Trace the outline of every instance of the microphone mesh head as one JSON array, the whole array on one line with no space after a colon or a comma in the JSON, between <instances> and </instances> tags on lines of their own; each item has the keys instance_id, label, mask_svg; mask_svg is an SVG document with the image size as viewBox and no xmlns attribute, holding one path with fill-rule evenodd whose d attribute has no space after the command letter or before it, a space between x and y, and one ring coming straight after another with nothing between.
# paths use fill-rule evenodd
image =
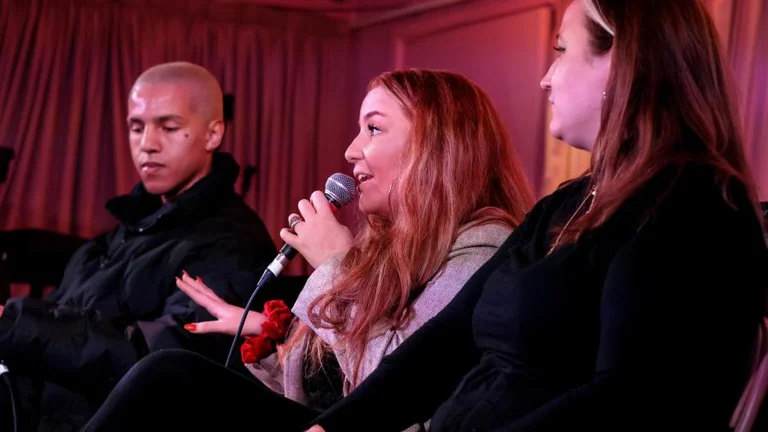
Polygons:
<instances>
[{"instance_id":1,"label":"microphone mesh head","mask_svg":"<svg viewBox=\"0 0 768 432\"><path fill-rule=\"evenodd\" d=\"M335 198L341 205L345 205L351 202L354 198L356 194L356 187L355 180L351 177L347 175L339 173L335 173L328 178L325 185L325 192Z\"/></svg>"}]
</instances>

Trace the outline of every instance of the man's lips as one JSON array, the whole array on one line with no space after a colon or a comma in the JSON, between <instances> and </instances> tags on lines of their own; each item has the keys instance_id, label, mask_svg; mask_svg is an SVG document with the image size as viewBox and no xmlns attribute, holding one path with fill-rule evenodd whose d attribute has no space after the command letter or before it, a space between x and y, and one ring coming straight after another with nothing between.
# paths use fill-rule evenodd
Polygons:
<instances>
[{"instance_id":1,"label":"man's lips","mask_svg":"<svg viewBox=\"0 0 768 432\"><path fill-rule=\"evenodd\" d=\"M150 173L155 172L164 167L165 167L165 165L157 162L145 162L141 164L141 171L144 172Z\"/></svg>"}]
</instances>

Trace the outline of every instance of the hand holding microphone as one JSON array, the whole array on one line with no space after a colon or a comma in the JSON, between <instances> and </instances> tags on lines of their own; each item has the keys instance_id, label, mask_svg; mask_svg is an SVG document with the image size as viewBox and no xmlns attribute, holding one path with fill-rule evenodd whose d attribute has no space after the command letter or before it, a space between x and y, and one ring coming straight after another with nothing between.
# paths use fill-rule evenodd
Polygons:
<instances>
[{"instance_id":1,"label":"hand holding microphone","mask_svg":"<svg viewBox=\"0 0 768 432\"><path fill-rule=\"evenodd\" d=\"M342 252L351 246L351 234L347 228L337 222L333 216L338 209L352 201L356 193L354 178L337 172L327 179L324 193L316 192L311 195L311 202L303 199L299 204L299 210L306 219L293 227L294 231L299 228L296 235L285 229L281 230L280 237L287 241L275 259L269 264L245 306L228 355L225 364L229 368L253 302L261 288L279 275L287 264L298 252L297 246L310 264L314 266L321 264L335 253ZM299 226L307 223L306 218L313 224L300 228Z\"/></svg>"},{"instance_id":2,"label":"hand holding microphone","mask_svg":"<svg viewBox=\"0 0 768 432\"><path fill-rule=\"evenodd\" d=\"M294 246L298 247L309 263L315 268L324 262L336 253L343 252L351 246L349 230L335 220L332 216L339 209L352 201L356 194L355 180L350 176L339 173L335 173L327 179L324 194L317 191L312 194L311 202L305 199L299 202L299 210L303 215L290 214L289 223L294 234L284 229L280 232L281 238L286 241L279 254L267 268L261 280L266 281L278 276L287 264L299 252ZM307 223L301 216L309 218L314 221L311 226L300 227L300 232L305 233L302 240L295 234L297 226ZM319 242L337 240L332 237L333 233L343 236L341 240L326 244ZM325 230L329 229L330 233L326 234ZM344 236L343 229L349 237ZM305 234L312 232L311 236ZM313 233L312 229L318 230Z\"/></svg>"},{"instance_id":3,"label":"hand holding microphone","mask_svg":"<svg viewBox=\"0 0 768 432\"><path fill-rule=\"evenodd\" d=\"M293 229L284 228L279 232L281 239L298 251L313 268L317 268L332 257L348 250L353 244L354 240L351 231L345 226L338 222L330 208L326 197L321 191L315 191L311 195L309 200L303 199L298 204L299 215L294 213L289 216L289 224L293 225Z\"/></svg>"}]
</instances>

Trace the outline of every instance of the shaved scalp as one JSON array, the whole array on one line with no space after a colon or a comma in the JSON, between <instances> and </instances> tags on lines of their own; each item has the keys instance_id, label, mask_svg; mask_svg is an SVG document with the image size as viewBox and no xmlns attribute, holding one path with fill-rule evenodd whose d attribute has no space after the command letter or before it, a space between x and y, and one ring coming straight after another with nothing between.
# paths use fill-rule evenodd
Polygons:
<instances>
[{"instance_id":1,"label":"shaved scalp","mask_svg":"<svg viewBox=\"0 0 768 432\"><path fill-rule=\"evenodd\" d=\"M206 121L223 120L223 92L216 78L206 69L198 65L187 62L171 62L157 65L148 69L141 74L134 84L134 89L143 84L178 84L183 85L188 89L192 111L201 114Z\"/></svg>"}]
</instances>

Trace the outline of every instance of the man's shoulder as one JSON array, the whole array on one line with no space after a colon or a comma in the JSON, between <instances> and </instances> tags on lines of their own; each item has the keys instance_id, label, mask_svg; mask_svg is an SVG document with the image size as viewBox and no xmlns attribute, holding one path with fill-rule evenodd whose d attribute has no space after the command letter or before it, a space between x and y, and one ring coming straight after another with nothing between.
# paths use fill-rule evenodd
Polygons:
<instances>
[{"instance_id":1,"label":"man's shoulder","mask_svg":"<svg viewBox=\"0 0 768 432\"><path fill-rule=\"evenodd\" d=\"M240 198L235 199L228 199L226 203L195 223L190 227L185 239L194 243L220 243L222 247L224 242L229 243L240 249L252 249L257 248L261 250L268 247L270 252L277 253L272 238L263 221L255 211Z\"/></svg>"},{"instance_id":2,"label":"man's shoulder","mask_svg":"<svg viewBox=\"0 0 768 432\"><path fill-rule=\"evenodd\" d=\"M245 203L239 196L235 196L226 200L224 204L219 207L201 222L207 224L215 225L213 230L228 231L235 230L268 235L266 227L263 221L256 211Z\"/></svg>"}]
</instances>

